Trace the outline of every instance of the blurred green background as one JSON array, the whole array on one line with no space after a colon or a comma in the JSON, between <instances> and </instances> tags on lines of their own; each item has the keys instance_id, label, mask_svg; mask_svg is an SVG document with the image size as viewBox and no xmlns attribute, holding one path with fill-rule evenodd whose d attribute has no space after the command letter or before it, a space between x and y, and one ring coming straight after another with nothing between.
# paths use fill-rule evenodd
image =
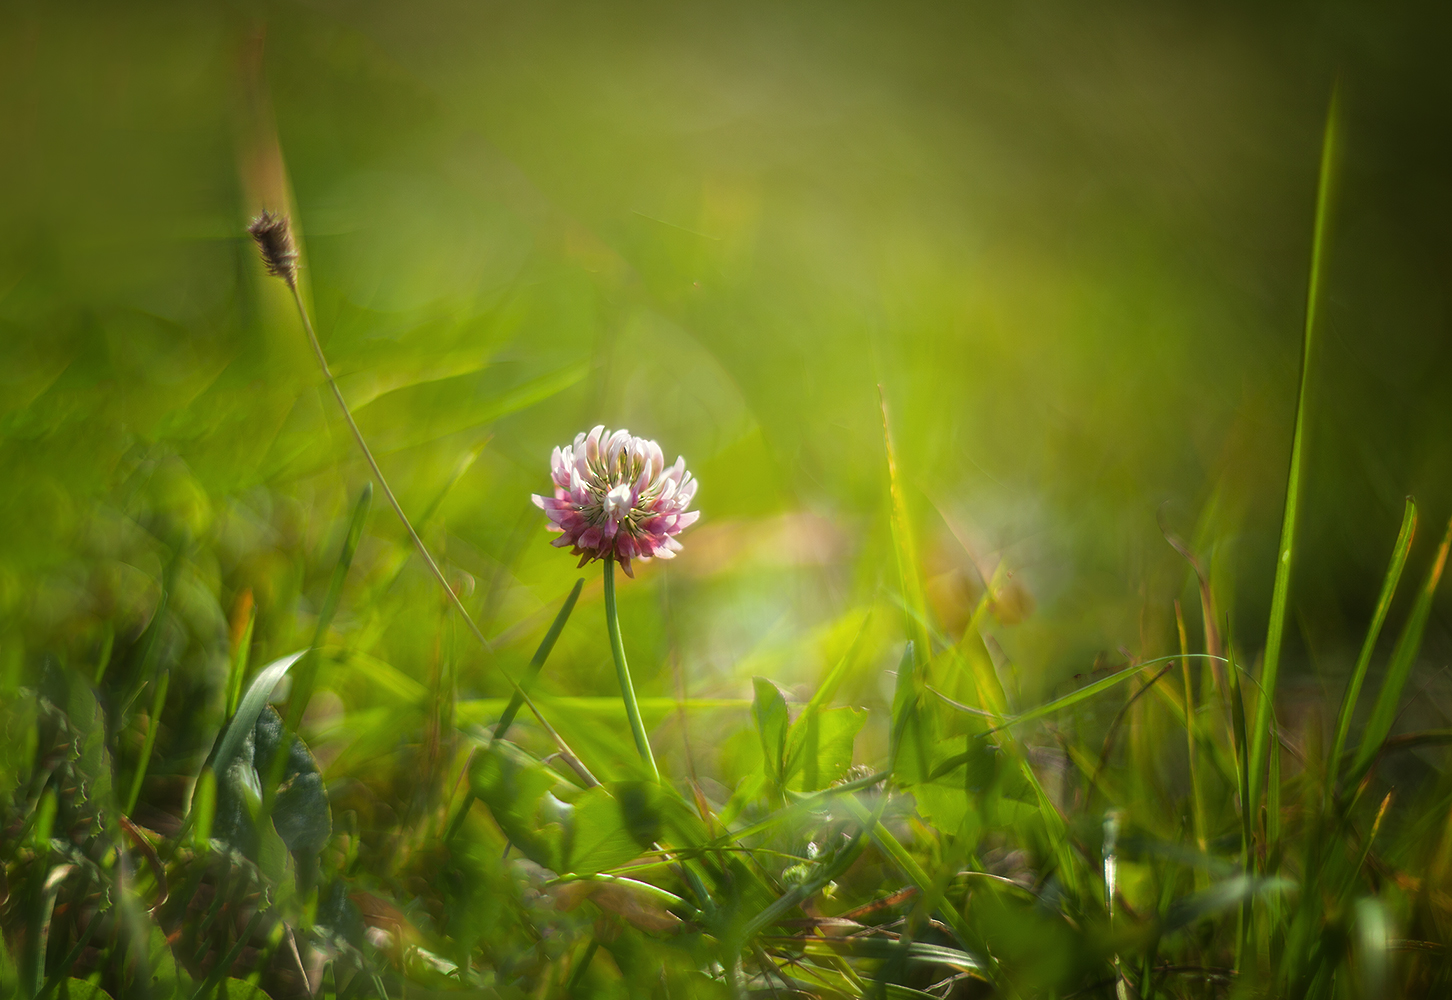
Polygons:
<instances>
[{"instance_id":1,"label":"blurred green background","mask_svg":"<svg viewBox=\"0 0 1452 1000\"><path fill-rule=\"evenodd\" d=\"M576 575L528 499L547 485L549 449L598 422L655 438L700 476L703 517L676 563L648 565L623 591L626 638L643 696L747 698L753 673L809 684L867 606L884 638L898 633L878 385L882 386L938 626L952 636L998 566L1014 573L991 630L1025 703L1108 658L1169 652L1175 599L1194 601L1184 563L1163 540L1157 516L1206 555L1242 646L1261 646L1289 452L1322 128L1339 75L1343 137L1312 390L1309 474L1287 670L1334 695L1361 638L1407 493L1425 515L1410 571L1419 576L1452 505L1447 278L1452 272L1452 86L1444 56L1452 11L1435 4L1042 4L317 3L4 5L0 47L0 667L6 692L31 682L44 656L84 665L141 632L179 549L170 657L189 666L170 703L217 698L241 594L255 595L260 659L304 646L365 471L331 405L281 285L263 274L243 229L254 212L289 199L304 246L304 280L332 366L393 482L497 645L500 664L519 669ZM440 599L378 504L336 627L326 711L364 712L456 668L461 707L506 691L477 650L451 640ZM585 598L547 672L552 691L608 697L613 689L594 567ZM1445 593L1430 629L1420 683L1437 686L1449 647ZM843 696L878 704L892 684L886 673Z\"/></svg>"}]
</instances>

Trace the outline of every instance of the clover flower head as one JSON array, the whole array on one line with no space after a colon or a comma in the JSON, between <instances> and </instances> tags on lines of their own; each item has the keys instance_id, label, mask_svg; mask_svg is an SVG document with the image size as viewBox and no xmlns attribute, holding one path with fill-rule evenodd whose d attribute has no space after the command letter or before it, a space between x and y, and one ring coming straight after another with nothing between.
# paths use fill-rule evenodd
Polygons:
<instances>
[{"instance_id":1,"label":"clover flower head","mask_svg":"<svg viewBox=\"0 0 1452 1000\"><path fill-rule=\"evenodd\" d=\"M626 430L609 431L602 425L576 436L573 444L555 448L551 457L554 497L532 496L533 502L547 513L551 530L562 534L552 544L557 547L570 547L582 566L595 559L614 558L628 575L633 576L632 559L671 558L682 548L675 536L699 518L699 511L687 510L696 493L698 482L686 471L684 457L668 467L657 442L633 436Z\"/></svg>"}]
</instances>

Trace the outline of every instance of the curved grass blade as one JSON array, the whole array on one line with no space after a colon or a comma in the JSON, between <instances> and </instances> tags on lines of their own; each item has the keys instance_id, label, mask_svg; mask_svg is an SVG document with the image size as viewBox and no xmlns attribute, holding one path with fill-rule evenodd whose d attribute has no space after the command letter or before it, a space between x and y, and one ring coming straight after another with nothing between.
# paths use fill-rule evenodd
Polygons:
<instances>
[{"instance_id":1,"label":"curved grass blade","mask_svg":"<svg viewBox=\"0 0 1452 1000\"><path fill-rule=\"evenodd\" d=\"M307 651L301 650L272 662L258 672L242 697L237 711L221 733L215 748L207 763L215 773L225 773L242 750L244 742L253 731L273 689L288 671Z\"/></svg>"},{"instance_id":2,"label":"curved grass blade","mask_svg":"<svg viewBox=\"0 0 1452 1000\"><path fill-rule=\"evenodd\" d=\"M1177 654L1144 661L1116 672L1042 705L1005 721L986 732L993 733L1043 718L1073 706L1128 680L1148 667L1159 664L1188 658L1207 659L1224 662L1223 658L1204 654ZM960 704L933 690L940 700L959 710L978 715L979 711Z\"/></svg>"},{"instance_id":3,"label":"curved grass blade","mask_svg":"<svg viewBox=\"0 0 1452 1000\"><path fill-rule=\"evenodd\" d=\"M1249 773L1248 792L1252 810L1258 808L1271 728L1271 716L1278 678L1279 660L1287 615L1300 489L1304 460L1303 446L1309 407L1308 390L1316 324L1316 312L1323 269L1330 201L1337 144L1339 91L1333 90L1324 130L1304 328L1300 381L1283 518L1262 672L1248 759Z\"/></svg>"},{"instance_id":4,"label":"curved grass blade","mask_svg":"<svg viewBox=\"0 0 1452 1000\"><path fill-rule=\"evenodd\" d=\"M1409 496L1405 504L1403 518L1372 621L1344 695L1338 716L1332 752L1327 763L1327 790L1335 789L1340 762L1357 700L1366 675L1375 646L1402 574L1415 531L1417 517L1416 504Z\"/></svg>"},{"instance_id":5,"label":"curved grass blade","mask_svg":"<svg viewBox=\"0 0 1452 1000\"><path fill-rule=\"evenodd\" d=\"M1408 679L1420 648L1425 627L1431 611L1434 594L1444 570L1452 540L1452 520L1448 527L1411 614L1399 637L1370 718L1365 726L1352 766L1347 775L1348 782L1356 783L1362 778L1383 745L1394 723L1402 691Z\"/></svg>"}]
</instances>

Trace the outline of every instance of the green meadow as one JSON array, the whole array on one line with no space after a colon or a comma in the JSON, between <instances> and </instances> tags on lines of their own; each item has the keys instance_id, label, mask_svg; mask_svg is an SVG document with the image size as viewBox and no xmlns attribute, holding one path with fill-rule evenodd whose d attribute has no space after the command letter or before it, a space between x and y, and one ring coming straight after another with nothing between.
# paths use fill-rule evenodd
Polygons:
<instances>
[{"instance_id":1,"label":"green meadow","mask_svg":"<svg viewBox=\"0 0 1452 1000\"><path fill-rule=\"evenodd\" d=\"M1452 12L1437 5L1068 3L268 3L0 4L0 996L37 1000L344 1000L1190 998L1439 998L1452 990L1452 596L1440 584L1452 539L1452 83L1444 53Z\"/></svg>"}]
</instances>

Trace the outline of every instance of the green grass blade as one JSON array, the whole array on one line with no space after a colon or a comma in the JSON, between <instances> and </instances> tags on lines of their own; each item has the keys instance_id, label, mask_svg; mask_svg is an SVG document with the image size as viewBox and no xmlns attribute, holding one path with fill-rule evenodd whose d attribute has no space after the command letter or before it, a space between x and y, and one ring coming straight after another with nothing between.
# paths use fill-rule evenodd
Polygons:
<instances>
[{"instance_id":1,"label":"green grass blade","mask_svg":"<svg viewBox=\"0 0 1452 1000\"><path fill-rule=\"evenodd\" d=\"M216 748L207 763L217 773L225 773L242 749L245 740L252 731L268 700L271 691L306 651L302 650L274 661L258 672L242 697L238 710L220 735Z\"/></svg>"},{"instance_id":2,"label":"green grass blade","mask_svg":"<svg viewBox=\"0 0 1452 1000\"><path fill-rule=\"evenodd\" d=\"M1177 654L1144 661L1116 672L1031 710L1014 717L988 731L995 732L1043 718L1080 703L1127 680L1153 665L1189 658L1221 660L1208 654ZM967 706L961 706L939 694L939 698L960 710L978 713Z\"/></svg>"},{"instance_id":3,"label":"green grass blade","mask_svg":"<svg viewBox=\"0 0 1452 1000\"><path fill-rule=\"evenodd\" d=\"M1452 540L1452 520L1448 527L1415 605L1394 648L1390 664L1370 717L1365 727L1351 768L1347 775L1348 781L1354 783L1360 780L1380 750L1394 723L1401 695L1419 652L1425 627L1431 611L1434 594L1443 572Z\"/></svg>"},{"instance_id":4,"label":"green grass blade","mask_svg":"<svg viewBox=\"0 0 1452 1000\"><path fill-rule=\"evenodd\" d=\"M844 796L841 800L847 810L877 842L882 851L892 860L911 883L924 893L930 892L933 882L926 872L890 830L880 822L881 802L876 812L870 812L865 805L854 796ZM977 942L977 936L954 906L948 904L942 906L939 912L948 927L965 947L971 947Z\"/></svg>"},{"instance_id":5,"label":"green grass blade","mask_svg":"<svg viewBox=\"0 0 1452 1000\"><path fill-rule=\"evenodd\" d=\"M1190 665L1188 642L1182 611L1178 601L1174 603L1178 638L1180 645L1182 674L1184 689L1184 715L1187 745L1187 763L1190 792L1191 822L1197 848L1203 853L1206 849L1207 841L1203 789L1197 761L1197 718L1194 699L1194 687ZM1194 876L1197 891L1205 888L1205 876L1197 869Z\"/></svg>"},{"instance_id":6,"label":"green grass blade","mask_svg":"<svg viewBox=\"0 0 1452 1000\"><path fill-rule=\"evenodd\" d=\"M255 627L255 611L249 608L247 620L230 663L225 698L225 717L229 718L235 713L241 694L243 681L246 674Z\"/></svg>"},{"instance_id":7,"label":"green grass blade","mask_svg":"<svg viewBox=\"0 0 1452 1000\"><path fill-rule=\"evenodd\" d=\"M1334 789L1341 759L1357 701L1379 636L1402 574L1415 531L1417 516L1416 505L1409 496L1405 504L1403 518L1372 621L1344 695L1339 712L1332 751L1327 764L1327 790Z\"/></svg>"},{"instance_id":8,"label":"green grass blade","mask_svg":"<svg viewBox=\"0 0 1452 1000\"><path fill-rule=\"evenodd\" d=\"M1258 807L1261 791L1261 776L1265 766L1288 602L1304 455L1303 445L1307 421L1308 395L1319 289L1323 270L1330 200L1337 142L1339 94L1333 91L1324 130L1305 317L1300 381L1284 510L1263 666L1249 753L1249 797L1252 813Z\"/></svg>"},{"instance_id":9,"label":"green grass blade","mask_svg":"<svg viewBox=\"0 0 1452 1000\"><path fill-rule=\"evenodd\" d=\"M1230 689L1232 732L1235 743L1236 778L1240 802L1240 809L1243 874L1247 877L1253 876L1254 862L1253 820L1254 811L1251 805L1244 701L1232 635L1226 634L1226 646L1229 657L1228 682ZM1247 963L1253 962L1251 943L1253 936L1253 911L1250 899L1245 899L1242 905L1236 953L1236 968L1238 973L1244 973Z\"/></svg>"},{"instance_id":10,"label":"green grass blade","mask_svg":"<svg viewBox=\"0 0 1452 1000\"><path fill-rule=\"evenodd\" d=\"M897 564L902 598L906 611L905 627L916 651L916 663L925 664L932 656L932 648L926 625L925 602L920 573L912 540L906 506L897 469L895 453L891 437L886 400L883 387L879 385L879 399L888 472L891 504L891 532Z\"/></svg>"},{"instance_id":11,"label":"green grass blade","mask_svg":"<svg viewBox=\"0 0 1452 1000\"><path fill-rule=\"evenodd\" d=\"M493 739L497 740L504 736L524 702L524 692L533 683L563 630L575 606L584 586L585 578L580 578L576 582L561 609L537 649L527 669L526 676L521 682L521 689L513 694L494 731Z\"/></svg>"},{"instance_id":12,"label":"green grass blade","mask_svg":"<svg viewBox=\"0 0 1452 1000\"><path fill-rule=\"evenodd\" d=\"M141 753L133 776L124 811L125 815L130 815L136 806L149 764L153 750L159 724L159 718L164 706L170 678L170 670L162 670L153 682L154 688L146 732Z\"/></svg>"}]
</instances>

